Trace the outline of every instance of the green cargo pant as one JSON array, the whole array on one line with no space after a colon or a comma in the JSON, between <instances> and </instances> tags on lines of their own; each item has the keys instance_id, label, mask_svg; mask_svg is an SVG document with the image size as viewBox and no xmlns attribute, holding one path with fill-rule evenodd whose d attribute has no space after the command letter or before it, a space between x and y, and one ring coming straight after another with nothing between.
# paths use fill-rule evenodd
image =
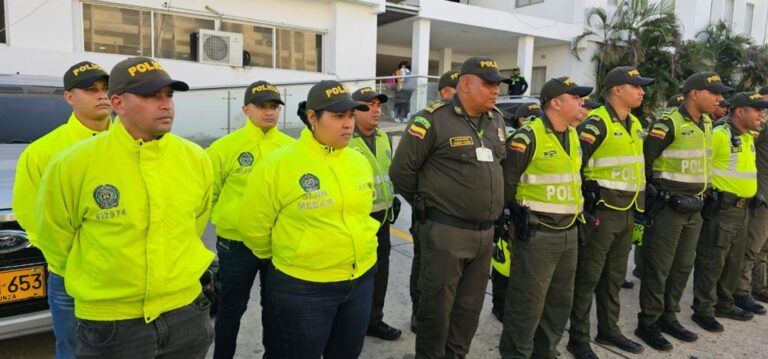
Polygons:
<instances>
[{"instance_id":1,"label":"green cargo pant","mask_svg":"<svg viewBox=\"0 0 768 359\"><path fill-rule=\"evenodd\" d=\"M421 252L419 283L420 296L417 317L416 358L464 358L467 354L478 325L490 273L490 261L494 238L493 228L483 231L466 230L428 220L424 223L417 226Z\"/></svg>"},{"instance_id":2,"label":"green cargo pant","mask_svg":"<svg viewBox=\"0 0 768 359\"><path fill-rule=\"evenodd\" d=\"M532 357L553 358L558 355L557 346L561 339L572 306L575 271L577 266L578 231L575 227L568 230L556 232L537 230L528 242L515 241L512 247L514 260L512 264L508 292L506 301L503 328L499 348L502 358L528 358Z\"/></svg>"},{"instance_id":3,"label":"green cargo pant","mask_svg":"<svg viewBox=\"0 0 768 359\"><path fill-rule=\"evenodd\" d=\"M618 322L620 311L620 303L619 292L626 276L628 256L630 251L634 218L632 211L620 211L602 208L597 210L596 215L600 220L600 225L585 246L580 246L578 253L578 265L576 274L573 305L570 317L570 340L580 342L590 342L590 315L594 293L597 307L598 333L606 336L613 337L622 335Z\"/></svg>"},{"instance_id":4,"label":"green cargo pant","mask_svg":"<svg viewBox=\"0 0 768 359\"><path fill-rule=\"evenodd\" d=\"M679 302L688 280L694 264L695 252L702 225L702 218L700 213L684 214L665 206L656 216L653 225L646 230L642 252L643 256L642 278L640 292L640 303L641 311L638 315L639 324L643 326L650 326L656 323L662 316L668 321L676 321L676 313L680 312Z\"/></svg>"},{"instance_id":5,"label":"green cargo pant","mask_svg":"<svg viewBox=\"0 0 768 359\"><path fill-rule=\"evenodd\" d=\"M734 294L737 295L748 295L759 292L765 289L766 285L765 278L765 264L768 259L768 208L762 207L755 209L748 209L747 243L738 286Z\"/></svg>"},{"instance_id":6,"label":"green cargo pant","mask_svg":"<svg viewBox=\"0 0 768 359\"><path fill-rule=\"evenodd\" d=\"M715 311L730 311L734 306L733 293L737 285L744 255L744 250L746 239L746 231L747 213L746 208L731 207L722 209L718 215L704 223L697 247L694 272L694 296L692 308L695 314L706 316L713 316Z\"/></svg>"}]
</instances>

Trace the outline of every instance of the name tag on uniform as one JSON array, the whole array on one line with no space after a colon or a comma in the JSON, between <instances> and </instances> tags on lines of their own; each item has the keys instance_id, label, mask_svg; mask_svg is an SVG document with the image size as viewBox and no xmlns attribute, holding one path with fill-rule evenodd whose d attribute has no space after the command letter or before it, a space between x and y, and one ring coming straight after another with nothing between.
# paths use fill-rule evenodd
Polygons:
<instances>
[{"instance_id":1,"label":"name tag on uniform","mask_svg":"<svg viewBox=\"0 0 768 359\"><path fill-rule=\"evenodd\" d=\"M491 149L483 147L479 147L481 148L476 148L476 152L477 160L483 162L493 162L493 155Z\"/></svg>"}]
</instances>

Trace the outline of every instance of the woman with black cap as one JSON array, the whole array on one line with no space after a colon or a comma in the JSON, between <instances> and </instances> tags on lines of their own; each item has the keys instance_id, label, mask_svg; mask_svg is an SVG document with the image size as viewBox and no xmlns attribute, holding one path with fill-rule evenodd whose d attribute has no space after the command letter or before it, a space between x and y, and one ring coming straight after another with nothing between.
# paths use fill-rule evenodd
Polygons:
<instances>
[{"instance_id":1,"label":"woman with black cap","mask_svg":"<svg viewBox=\"0 0 768 359\"><path fill-rule=\"evenodd\" d=\"M322 81L310 89L306 106L306 119L309 128L303 131L299 140L280 149L265 159L253 170L243 198L240 219L240 230L245 244L260 258L273 258L267 276L267 292L271 315L275 317L274 353L276 358L355 358L361 353L370 314L375 270L378 222L370 217L374 198L373 171L363 155L347 147L354 130L353 110L367 111L368 107L352 100L347 90L337 81Z\"/></svg>"}]
</instances>

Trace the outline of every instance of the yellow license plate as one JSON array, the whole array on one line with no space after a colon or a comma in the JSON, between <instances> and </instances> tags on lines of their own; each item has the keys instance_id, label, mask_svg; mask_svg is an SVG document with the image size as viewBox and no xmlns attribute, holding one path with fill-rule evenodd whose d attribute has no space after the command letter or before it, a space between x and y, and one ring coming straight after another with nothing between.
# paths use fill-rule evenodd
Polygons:
<instances>
[{"instance_id":1,"label":"yellow license plate","mask_svg":"<svg viewBox=\"0 0 768 359\"><path fill-rule=\"evenodd\" d=\"M0 272L0 304L4 303L20 301L32 298L36 298L45 297L46 293L45 268L41 266L37 266Z\"/></svg>"}]
</instances>

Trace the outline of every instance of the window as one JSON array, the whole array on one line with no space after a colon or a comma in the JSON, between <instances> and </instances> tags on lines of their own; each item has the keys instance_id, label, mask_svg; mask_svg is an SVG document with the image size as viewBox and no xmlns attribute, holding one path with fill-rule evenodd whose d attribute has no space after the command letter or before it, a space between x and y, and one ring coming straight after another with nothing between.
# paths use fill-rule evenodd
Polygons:
<instances>
[{"instance_id":1,"label":"window","mask_svg":"<svg viewBox=\"0 0 768 359\"><path fill-rule=\"evenodd\" d=\"M532 72L530 84L530 93L532 96L536 96L540 95L541 89L546 81L546 67L533 67Z\"/></svg>"},{"instance_id":2,"label":"window","mask_svg":"<svg viewBox=\"0 0 768 359\"><path fill-rule=\"evenodd\" d=\"M244 49L250 56L250 66L273 67L273 47L273 30L272 28L228 22L221 22L221 31L239 33L243 34Z\"/></svg>"},{"instance_id":3,"label":"window","mask_svg":"<svg viewBox=\"0 0 768 359\"><path fill-rule=\"evenodd\" d=\"M169 15L165 13L155 13L154 25L155 29L154 37L155 41L155 57L185 60L192 60L190 49L190 34L201 29L215 30L215 20L203 19L177 15Z\"/></svg>"},{"instance_id":4,"label":"window","mask_svg":"<svg viewBox=\"0 0 768 359\"><path fill-rule=\"evenodd\" d=\"M150 12L137 10L111 7L89 4L83 4L84 51L100 52L138 56L152 56L151 49L151 23Z\"/></svg>"},{"instance_id":5,"label":"window","mask_svg":"<svg viewBox=\"0 0 768 359\"><path fill-rule=\"evenodd\" d=\"M318 33L284 28L279 29L235 20L218 20L186 14L170 13L165 10L126 8L84 2L82 6L84 51L185 60L193 60L196 54L191 54L191 34L203 29L214 30L218 27L220 31L243 34L243 48L250 56L250 61L243 66L254 66L316 72L322 72L322 34ZM5 0L0 0L0 30L4 21L2 4ZM0 43L5 41L5 31L0 31Z\"/></svg>"},{"instance_id":6,"label":"window","mask_svg":"<svg viewBox=\"0 0 768 359\"><path fill-rule=\"evenodd\" d=\"M322 72L321 58L322 54L322 35L314 33L298 31L286 29L277 29L277 68L307 71Z\"/></svg>"},{"instance_id":7,"label":"window","mask_svg":"<svg viewBox=\"0 0 768 359\"><path fill-rule=\"evenodd\" d=\"M726 24L730 27L732 26L733 20L734 4L734 0L725 0L724 5L723 16L722 18L725 23Z\"/></svg>"},{"instance_id":8,"label":"window","mask_svg":"<svg viewBox=\"0 0 768 359\"><path fill-rule=\"evenodd\" d=\"M754 14L754 9L755 5L753 4L747 4L746 9L744 28L744 35L749 36L751 36L752 32L752 26Z\"/></svg>"},{"instance_id":9,"label":"window","mask_svg":"<svg viewBox=\"0 0 768 359\"><path fill-rule=\"evenodd\" d=\"M535 4L542 3L545 1L543 0L516 0L516 7L522 7Z\"/></svg>"},{"instance_id":10,"label":"window","mask_svg":"<svg viewBox=\"0 0 768 359\"><path fill-rule=\"evenodd\" d=\"M6 30L5 8L5 4L3 0L0 0L0 43L7 43L6 36L7 31Z\"/></svg>"}]
</instances>

